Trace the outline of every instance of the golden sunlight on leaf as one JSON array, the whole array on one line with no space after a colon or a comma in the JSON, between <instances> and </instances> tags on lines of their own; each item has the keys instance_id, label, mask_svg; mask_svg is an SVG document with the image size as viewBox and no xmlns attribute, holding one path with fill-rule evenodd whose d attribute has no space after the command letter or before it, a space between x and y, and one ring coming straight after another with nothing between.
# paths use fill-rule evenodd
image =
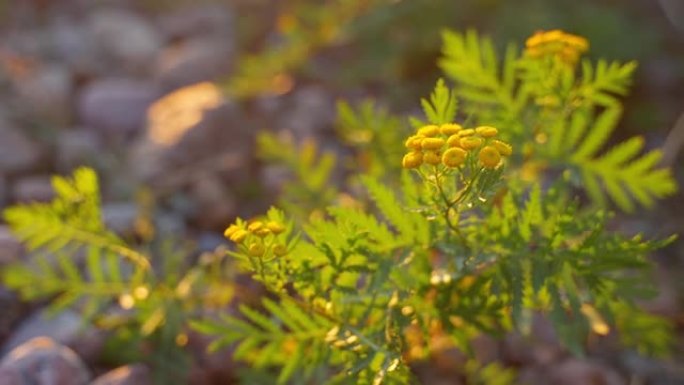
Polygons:
<instances>
[{"instance_id":1,"label":"golden sunlight on leaf","mask_svg":"<svg viewBox=\"0 0 684 385\"><path fill-rule=\"evenodd\" d=\"M587 318L590 324L592 331L599 335L605 336L610 333L610 328L603 318L594 307L586 303L581 305L581 311Z\"/></svg>"},{"instance_id":2,"label":"golden sunlight on leaf","mask_svg":"<svg viewBox=\"0 0 684 385\"><path fill-rule=\"evenodd\" d=\"M148 134L151 141L157 144L165 146L171 146L178 142L187 131L200 122L205 111L215 108L224 100L219 88L211 82L202 82L179 89L167 95L154 103L148 110Z\"/></svg>"}]
</instances>

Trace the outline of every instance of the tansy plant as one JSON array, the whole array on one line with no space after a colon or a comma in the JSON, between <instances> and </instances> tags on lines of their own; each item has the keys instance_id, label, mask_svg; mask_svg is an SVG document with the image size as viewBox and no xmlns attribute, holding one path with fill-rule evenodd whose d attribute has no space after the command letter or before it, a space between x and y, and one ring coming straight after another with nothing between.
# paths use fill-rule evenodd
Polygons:
<instances>
[{"instance_id":1,"label":"tansy plant","mask_svg":"<svg viewBox=\"0 0 684 385\"><path fill-rule=\"evenodd\" d=\"M323 191L330 206L289 211L272 208L262 217L235 220L223 234L234 246L201 259L199 264L178 271L161 270L154 253L139 251L102 227L97 188L92 170L78 170L72 179L55 178L57 197L51 204L12 207L4 213L9 225L34 250L56 253L56 258L38 258L35 266L15 266L2 275L6 284L28 298L51 297L55 307L80 306L92 319L106 318L97 311L118 302L142 339L157 337L163 346L182 345L186 325L214 337L212 350L232 345L234 359L248 362L245 384L419 384L412 367L455 350L471 353L471 341L482 333L497 337L512 330L528 335L534 314L544 314L551 320L565 348L581 355L587 342L610 333L643 354L661 354L668 351L670 324L641 310L633 301L650 294L647 255L670 240L652 241L608 231L607 195L624 211L653 204L656 198L670 194L676 189L668 170L655 168L661 154L656 150L640 156L643 141L637 137L601 152L622 111L618 96L625 94L635 65L600 61L595 65L580 56L589 49L587 40L558 30L532 35L522 52L511 44L500 61L491 42L476 35L445 32L444 58L439 61L447 76L456 82L452 90L440 79L430 97L421 101L426 118L410 118L414 132L405 131L401 121L382 110L375 125L371 103L357 110L341 103L340 134L354 148L356 163L368 173L356 175L348 186L332 186L330 175L336 159L328 154L317 167L315 146L308 144L305 152L288 145L280 153L299 181L314 177L316 182L285 190L285 208ZM269 291L259 306L240 305L239 311L207 317L207 309L219 310L226 300L221 288L228 288L227 255ZM495 364L485 366L471 360L461 372L468 383L506 384L514 381L514 373ZM261 143L268 150L277 147L275 137L263 135ZM590 201L576 194L586 190Z\"/></svg>"}]
</instances>

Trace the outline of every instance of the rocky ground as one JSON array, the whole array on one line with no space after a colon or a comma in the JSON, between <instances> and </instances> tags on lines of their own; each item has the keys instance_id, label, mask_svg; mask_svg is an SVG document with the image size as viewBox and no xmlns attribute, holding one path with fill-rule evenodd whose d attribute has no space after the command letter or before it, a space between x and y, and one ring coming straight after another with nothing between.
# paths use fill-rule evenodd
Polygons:
<instances>
[{"instance_id":1,"label":"rocky ground","mask_svg":"<svg viewBox=\"0 0 684 385\"><path fill-rule=\"evenodd\" d=\"M135 2L98 2L71 0L56 5L48 1L17 1L6 16L0 39L0 208L18 202L45 201L51 199L50 174L67 173L80 164L92 165L102 174L105 220L111 228L124 235L131 233L139 210L134 198L140 186L147 186L162 203L158 215L165 231L196 240L200 250L211 250L223 241L219 231L236 215L248 216L266 208L274 173L259 163L254 154L254 134L257 129L290 130L298 137L330 135L334 118L335 95L320 86L303 84L282 97L264 97L246 105L228 100L207 83L198 88L183 88L227 75L235 65L237 15L230 7L211 4L149 12L131 5ZM0 284L0 384L101 385L151 384L152 372L141 363L117 368L99 366L97 358L102 351L105 335L91 327L84 327L80 314L69 310L50 317L41 303L24 303ZM501 342L485 339L477 342L477 356L484 362L502 361L520 369L520 377L533 384L684 384L683 368L672 362L650 361L630 352L594 351L587 359L574 358L559 348L555 335L542 318L535 323L536 340L530 343L513 334ZM675 258L664 255L662 263L662 294L646 306L678 320L681 329L681 296L675 273L667 270ZM220 356L204 356L202 364L192 368L192 384L224 384L230 379L232 367ZM25 257L23 249L4 225L0 224L0 268ZM180 125L176 134L159 137L157 125L194 119L193 111L210 110L192 130L186 131L192 124ZM440 374L450 372L449 359L444 367L416 368L430 384L458 384L439 380ZM150 107L166 100L168 116L147 116ZM666 219L674 230L682 230L678 221ZM667 253L681 256L681 243ZM636 228L648 227L651 223L637 222ZM185 94L172 93L182 88Z\"/></svg>"}]
</instances>

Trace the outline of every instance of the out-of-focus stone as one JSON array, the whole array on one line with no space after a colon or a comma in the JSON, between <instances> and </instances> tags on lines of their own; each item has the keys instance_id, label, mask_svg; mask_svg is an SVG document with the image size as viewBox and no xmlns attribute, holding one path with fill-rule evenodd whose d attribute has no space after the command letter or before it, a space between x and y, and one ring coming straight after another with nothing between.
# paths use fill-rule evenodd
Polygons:
<instances>
[{"instance_id":1,"label":"out-of-focus stone","mask_svg":"<svg viewBox=\"0 0 684 385\"><path fill-rule=\"evenodd\" d=\"M473 339L472 343L472 347L474 351L475 357L479 363L484 364L488 364L498 360L499 358L499 344L497 340L493 337L483 334Z\"/></svg>"},{"instance_id":2,"label":"out-of-focus stone","mask_svg":"<svg viewBox=\"0 0 684 385\"><path fill-rule=\"evenodd\" d=\"M33 168L40 162L42 155L42 151L40 147L16 128L12 127L0 116L0 173L12 174L29 170Z\"/></svg>"},{"instance_id":3,"label":"out-of-focus stone","mask_svg":"<svg viewBox=\"0 0 684 385\"><path fill-rule=\"evenodd\" d=\"M0 352L4 354L26 342L37 337L49 337L50 339L62 344L68 345L74 342L80 337L80 333L83 322L83 318L75 312L68 310L53 315L44 310L38 310L20 324L3 346Z\"/></svg>"},{"instance_id":4,"label":"out-of-focus stone","mask_svg":"<svg viewBox=\"0 0 684 385\"><path fill-rule=\"evenodd\" d=\"M8 185L5 177L1 172L0 174L0 209L5 207L7 205L8 201L8 190L7 192Z\"/></svg>"},{"instance_id":5,"label":"out-of-focus stone","mask_svg":"<svg viewBox=\"0 0 684 385\"><path fill-rule=\"evenodd\" d=\"M79 97L78 106L78 112L81 122L88 127L107 133L127 135L142 129L145 125L147 109L159 94L157 88L150 84L130 79L104 79L90 84L84 89Z\"/></svg>"},{"instance_id":6,"label":"out-of-focus stone","mask_svg":"<svg viewBox=\"0 0 684 385\"><path fill-rule=\"evenodd\" d=\"M236 214L237 203L230 192L215 175L206 173L196 179L191 191L193 197L197 204L197 208L193 220L200 228L207 229L215 229L223 227Z\"/></svg>"},{"instance_id":7,"label":"out-of-focus stone","mask_svg":"<svg viewBox=\"0 0 684 385\"><path fill-rule=\"evenodd\" d=\"M88 21L89 32L97 43L101 55L108 58L123 66L131 72L147 74L155 58L162 45L162 39L159 33L143 18L133 13L124 10L112 9L101 9L92 13Z\"/></svg>"},{"instance_id":8,"label":"out-of-focus stone","mask_svg":"<svg viewBox=\"0 0 684 385\"><path fill-rule=\"evenodd\" d=\"M130 235L134 233L135 229L135 221L139 214L138 206L134 203L128 202L115 202L103 204L102 213L104 222L107 228L121 235Z\"/></svg>"},{"instance_id":9,"label":"out-of-focus stone","mask_svg":"<svg viewBox=\"0 0 684 385\"><path fill-rule=\"evenodd\" d=\"M44 65L34 69L30 74L14 80L14 87L21 101L21 105L25 107L32 116L37 116L52 124L59 123L64 124L68 123L71 118L72 106L71 107L72 87L72 83L71 74L66 67L56 65Z\"/></svg>"},{"instance_id":10,"label":"out-of-focus stone","mask_svg":"<svg viewBox=\"0 0 684 385\"><path fill-rule=\"evenodd\" d=\"M16 323L20 321L25 314L27 306L26 303L22 302L16 293L0 285L0 309L3 309L0 313L0 343L4 342L11 334ZM1 380L0 384L4 384Z\"/></svg>"},{"instance_id":11,"label":"out-of-focus stone","mask_svg":"<svg viewBox=\"0 0 684 385\"><path fill-rule=\"evenodd\" d=\"M0 266L1 266L19 261L24 252L23 247L19 241L10 231L9 227L5 225L0 225Z\"/></svg>"},{"instance_id":12,"label":"out-of-focus stone","mask_svg":"<svg viewBox=\"0 0 684 385\"><path fill-rule=\"evenodd\" d=\"M96 163L101 151L101 146L99 138L96 133L82 129L74 130L60 132L56 142L57 149L56 160L57 168L60 173L67 173L76 168L83 165L92 165Z\"/></svg>"},{"instance_id":13,"label":"out-of-focus stone","mask_svg":"<svg viewBox=\"0 0 684 385\"><path fill-rule=\"evenodd\" d=\"M12 196L15 201L24 203L31 202L46 202L51 200L54 196L54 190L53 190L50 177L45 175L39 175L35 176L28 176L18 179L14 184L12 188Z\"/></svg>"},{"instance_id":14,"label":"out-of-focus stone","mask_svg":"<svg viewBox=\"0 0 684 385\"><path fill-rule=\"evenodd\" d=\"M31 340L19 346L6 355L0 363L0 383L10 385L84 385L88 383L90 375L86 367L77 355L69 348L58 344L50 338L40 337Z\"/></svg>"},{"instance_id":15,"label":"out-of-focus stone","mask_svg":"<svg viewBox=\"0 0 684 385\"><path fill-rule=\"evenodd\" d=\"M159 28L168 40L174 40L200 36L210 36L219 37L224 40L226 45L232 45L234 40L234 15L226 5L212 4L194 5L190 7L180 7L159 17L158 22Z\"/></svg>"},{"instance_id":16,"label":"out-of-focus stone","mask_svg":"<svg viewBox=\"0 0 684 385\"><path fill-rule=\"evenodd\" d=\"M153 383L151 372L147 367L141 364L137 364L133 365L128 365L112 370L96 378L90 385L147 385Z\"/></svg>"},{"instance_id":17,"label":"out-of-focus stone","mask_svg":"<svg viewBox=\"0 0 684 385\"><path fill-rule=\"evenodd\" d=\"M83 24L72 18L62 17L62 15L56 15L48 28L48 37L51 43L52 55L59 61L64 63L77 75L98 75L102 70L103 64L100 59L96 43L91 37L87 27Z\"/></svg>"},{"instance_id":18,"label":"out-of-focus stone","mask_svg":"<svg viewBox=\"0 0 684 385\"><path fill-rule=\"evenodd\" d=\"M594 362L570 358L557 365L550 367L547 380L547 384L562 385L592 384L611 385L626 385L627 383L615 370L607 366Z\"/></svg>"},{"instance_id":19,"label":"out-of-focus stone","mask_svg":"<svg viewBox=\"0 0 684 385\"><path fill-rule=\"evenodd\" d=\"M231 68L233 50L230 43L218 38L195 38L175 44L166 49L160 57L158 65L157 75L162 88L167 91L200 82L214 80L228 73Z\"/></svg>"},{"instance_id":20,"label":"out-of-focus stone","mask_svg":"<svg viewBox=\"0 0 684 385\"><path fill-rule=\"evenodd\" d=\"M310 137L318 137L322 131L331 128L335 117L335 102L329 92L320 87L312 86L297 89L290 97L289 102L292 106L286 110L280 121L280 128L290 130L299 139Z\"/></svg>"}]
</instances>

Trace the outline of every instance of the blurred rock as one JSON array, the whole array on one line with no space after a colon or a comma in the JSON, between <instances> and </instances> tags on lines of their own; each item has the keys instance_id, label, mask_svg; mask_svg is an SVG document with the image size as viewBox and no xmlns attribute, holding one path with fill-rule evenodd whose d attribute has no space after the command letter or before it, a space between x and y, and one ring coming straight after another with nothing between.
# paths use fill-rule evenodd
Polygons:
<instances>
[{"instance_id":1,"label":"blurred rock","mask_svg":"<svg viewBox=\"0 0 684 385\"><path fill-rule=\"evenodd\" d=\"M56 144L57 148L56 161L57 170L61 173L67 173L79 166L86 165L93 166L101 153L101 146L100 141L96 133L79 129L77 130L63 131L59 133Z\"/></svg>"},{"instance_id":2,"label":"blurred rock","mask_svg":"<svg viewBox=\"0 0 684 385\"><path fill-rule=\"evenodd\" d=\"M216 175L212 175L208 173L204 173L196 179L191 190L191 194L197 204L196 210L192 219L201 229L216 229L224 227L235 214L237 207L237 203L230 192Z\"/></svg>"},{"instance_id":3,"label":"blurred rock","mask_svg":"<svg viewBox=\"0 0 684 385\"><path fill-rule=\"evenodd\" d=\"M108 372L96 378L90 385L145 385L152 384L153 380L150 372L148 368L141 364L136 364L134 365L127 365Z\"/></svg>"},{"instance_id":4,"label":"blurred rock","mask_svg":"<svg viewBox=\"0 0 684 385\"><path fill-rule=\"evenodd\" d=\"M162 45L162 39L159 33L143 18L133 13L124 10L114 9L100 9L92 13L88 21L88 33L96 42L102 56L114 60L117 65L121 65L131 72L141 74L148 74L156 56Z\"/></svg>"},{"instance_id":5,"label":"blurred rock","mask_svg":"<svg viewBox=\"0 0 684 385\"><path fill-rule=\"evenodd\" d=\"M107 133L127 135L136 132L144 127L147 109L159 94L157 88L148 83L131 79L103 79L88 85L79 96L78 105L78 112L81 122L88 127Z\"/></svg>"},{"instance_id":6,"label":"blurred rock","mask_svg":"<svg viewBox=\"0 0 684 385\"><path fill-rule=\"evenodd\" d=\"M514 365L524 365L533 361L531 347L529 343L525 337L518 333L507 333L502 342L502 353L503 359L506 363Z\"/></svg>"},{"instance_id":7,"label":"blurred rock","mask_svg":"<svg viewBox=\"0 0 684 385\"><path fill-rule=\"evenodd\" d=\"M77 22L79 21L74 18L66 18L61 15L57 15L48 28L49 38L51 42L52 55L58 60L64 63L77 75L83 76L88 75L98 75L102 70L103 65L98 54L96 42L92 38L86 25Z\"/></svg>"},{"instance_id":8,"label":"blurred rock","mask_svg":"<svg viewBox=\"0 0 684 385\"><path fill-rule=\"evenodd\" d=\"M225 76L231 69L233 48L230 43L218 38L195 38L173 45L166 49L160 57L156 73L160 84L165 92L202 81L215 80L221 76Z\"/></svg>"},{"instance_id":9,"label":"blurred rock","mask_svg":"<svg viewBox=\"0 0 684 385\"><path fill-rule=\"evenodd\" d=\"M51 64L36 67L29 75L14 80L14 87L17 94L21 99L21 104L33 117L37 116L52 124L67 124L71 118L72 108L71 102L72 92L72 83L71 74L68 69L62 66Z\"/></svg>"},{"instance_id":10,"label":"blurred rock","mask_svg":"<svg viewBox=\"0 0 684 385\"><path fill-rule=\"evenodd\" d=\"M12 174L29 170L33 168L40 162L42 155L42 151L40 147L30 139L17 129L8 125L1 116L0 119L0 173Z\"/></svg>"},{"instance_id":11,"label":"blurred rock","mask_svg":"<svg viewBox=\"0 0 684 385\"><path fill-rule=\"evenodd\" d=\"M47 310L38 310L23 321L1 348L0 353L5 354L11 350L28 341L37 337L48 337L52 340L65 345L73 344L80 336L83 323L83 318L77 313L70 310L66 310L56 314L49 314Z\"/></svg>"},{"instance_id":12,"label":"blurred rock","mask_svg":"<svg viewBox=\"0 0 684 385\"><path fill-rule=\"evenodd\" d=\"M179 7L159 17L158 22L159 28L168 40L174 40L200 36L212 36L222 38L227 46L232 46L234 43L234 18L233 14L229 8L222 4L200 4L187 7Z\"/></svg>"},{"instance_id":13,"label":"blurred rock","mask_svg":"<svg viewBox=\"0 0 684 385\"><path fill-rule=\"evenodd\" d=\"M624 385L628 382L622 378L615 370L607 366L594 362L571 358L557 365L552 366L549 370L546 384L563 385L593 384L600 385Z\"/></svg>"},{"instance_id":14,"label":"blurred rock","mask_svg":"<svg viewBox=\"0 0 684 385\"><path fill-rule=\"evenodd\" d=\"M0 209L4 208L8 203L8 185L7 181L5 177L1 172L0 174Z\"/></svg>"},{"instance_id":15,"label":"blurred rock","mask_svg":"<svg viewBox=\"0 0 684 385\"><path fill-rule=\"evenodd\" d=\"M308 86L296 90L290 97L291 106L284 112L280 122L280 128L292 131L296 138L301 139L307 137L317 137L324 131L331 128L335 118L335 102L332 95L323 88L314 86Z\"/></svg>"},{"instance_id":16,"label":"blurred rock","mask_svg":"<svg viewBox=\"0 0 684 385\"><path fill-rule=\"evenodd\" d=\"M46 175L38 175L36 176L28 176L17 179L12 187L12 197L14 201L22 203L33 202L46 202L51 200L54 196L54 191L51 182L51 177Z\"/></svg>"},{"instance_id":17,"label":"blurred rock","mask_svg":"<svg viewBox=\"0 0 684 385\"><path fill-rule=\"evenodd\" d=\"M21 301L15 292L13 292L1 285L0 286L0 309L3 309L0 313L0 345L10 336L15 325L25 314L27 306L24 302ZM1 380L0 384L4 384Z\"/></svg>"},{"instance_id":18,"label":"blurred rock","mask_svg":"<svg viewBox=\"0 0 684 385\"><path fill-rule=\"evenodd\" d=\"M482 334L473 339L472 343L472 347L476 358L478 362L484 365L491 363L499 359L499 342L493 337L488 335Z\"/></svg>"},{"instance_id":19,"label":"blurred rock","mask_svg":"<svg viewBox=\"0 0 684 385\"><path fill-rule=\"evenodd\" d=\"M117 202L113 203L107 203L102 206L102 213L104 222L107 228L120 235L133 235L135 228L135 221L139 214L138 208L136 204L131 202Z\"/></svg>"},{"instance_id":20,"label":"blurred rock","mask_svg":"<svg viewBox=\"0 0 684 385\"><path fill-rule=\"evenodd\" d=\"M0 383L8 385L84 385L88 383L90 375L86 367L76 354L68 348L58 344L53 339L41 337L30 340L13 350L0 361Z\"/></svg>"},{"instance_id":21,"label":"blurred rock","mask_svg":"<svg viewBox=\"0 0 684 385\"><path fill-rule=\"evenodd\" d=\"M0 266L1 266L19 261L24 252L24 248L20 242L10 231L9 227L6 225L0 225Z\"/></svg>"}]
</instances>

